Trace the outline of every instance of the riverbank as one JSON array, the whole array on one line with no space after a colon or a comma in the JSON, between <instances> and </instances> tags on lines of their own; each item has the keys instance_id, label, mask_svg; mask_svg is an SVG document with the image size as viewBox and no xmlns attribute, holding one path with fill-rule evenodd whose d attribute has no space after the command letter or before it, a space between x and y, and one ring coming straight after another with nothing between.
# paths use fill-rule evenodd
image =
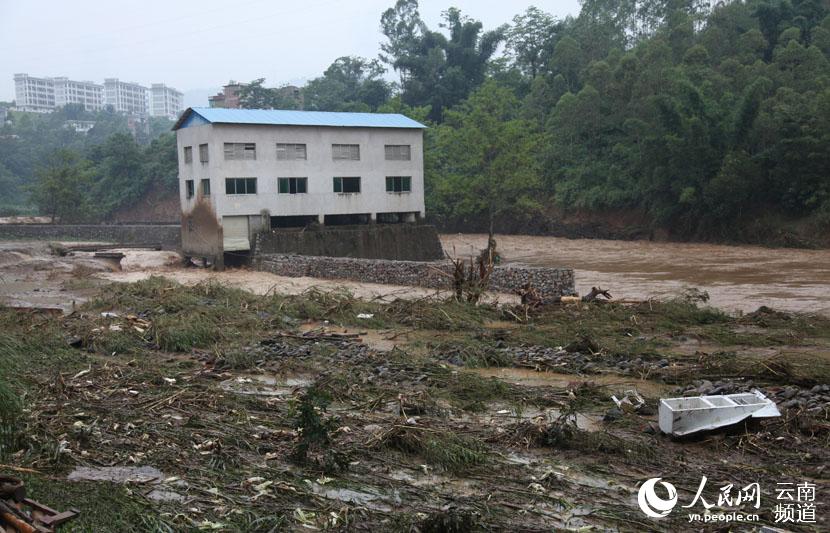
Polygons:
<instances>
[{"instance_id":1,"label":"riverbank","mask_svg":"<svg viewBox=\"0 0 830 533\"><path fill-rule=\"evenodd\" d=\"M733 245L753 245L773 248L830 249L830 223L818 216L808 217L786 217L781 215L763 214L736 221L718 231L691 231L678 227L666 227L655 224L645 212L634 209L595 212L582 210L566 211L551 207L549 211L529 219L515 218L497 220L495 226L500 232L508 234L575 239L592 239ZM489 225L489 220L464 220L459 221L431 220L443 233L468 232L486 232Z\"/></svg>"}]
</instances>

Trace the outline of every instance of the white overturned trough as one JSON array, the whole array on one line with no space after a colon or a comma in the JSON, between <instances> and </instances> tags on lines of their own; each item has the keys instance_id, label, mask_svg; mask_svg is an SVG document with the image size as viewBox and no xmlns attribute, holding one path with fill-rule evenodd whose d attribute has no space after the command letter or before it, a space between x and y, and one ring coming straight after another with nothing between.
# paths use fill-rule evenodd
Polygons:
<instances>
[{"instance_id":1,"label":"white overturned trough","mask_svg":"<svg viewBox=\"0 0 830 533\"><path fill-rule=\"evenodd\" d=\"M681 436L725 426L737 423L749 417L760 418L781 416L777 406L759 391L756 390L750 393L712 396L705 396L661 399L659 407L659 428L665 433L677 436Z\"/></svg>"}]
</instances>

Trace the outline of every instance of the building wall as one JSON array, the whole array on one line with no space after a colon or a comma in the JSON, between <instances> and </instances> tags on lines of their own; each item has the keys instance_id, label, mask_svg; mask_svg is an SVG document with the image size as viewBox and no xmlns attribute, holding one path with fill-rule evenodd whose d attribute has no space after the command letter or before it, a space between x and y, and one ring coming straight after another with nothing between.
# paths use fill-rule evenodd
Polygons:
<instances>
[{"instance_id":1,"label":"building wall","mask_svg":"<svg viewBox=\"0 0 830 533\"><path fill-rule=\"evenodd\" d=\"M54 80L50 78L36 78L23 73L14 75L15 86L16 106L20 111L39 112L51 112L55 107L55 89Z\"/></svg>"},{"instance_id":2,"label":"building wall","mask_svg":"<svg viewBox=\"0 0 830 533\"><path fill-rule=\"evenodd\" d=\"M183 213L191 210L197 198L186 199L185 180L192 179L198 191L201 178L210 179L211 202L218 216L259 215L262 210L268 210L271 216L300 216L342 214L412 213L424 214L423 145L422 130L383 128L353 128L205 124L177 130L179 167L180 199ZM225 195L225 181L226 177L257 177L257 195ZM256 143L256 160L224 160L224 142ZM276 147L277 143L305 143L307 147L307 161L277 161ZM308 190L306 194L278 194L278 177L308 177ZM335 144L360 144L360 161L333 161L331 146ZM333 193L334 176L347 177L361 177L361 193ZM386 176L411 176L412 191L408 193L387 193L385 187ZM411 161L386 161L385 144L407 144L411 146ZM209 146L209 163L199 162L199 145L204 143ZM184 163L184 146L193 146L193 162Z\"/></svg>"},{"instance_id":3,"label":"building wall","mask_svg":"<svg viewBox=\"0 0 830 533\"><path fill-rule=\"evenodd\" d=\"M82 104L87 111L97 111L103 109L104 105L103 101L104 87L91 82L70 80L66 78L54 78L55 102L56 107L64 106L68 104Z\"/></svg>"},{"instance_id":4,"label":"building wall","mask_svg":"<svg viewBox=\"0 0 830 533\"><path fill-rule=\"evenodd\" d=\"M415 261L432 261L442 259L445 255L435 226L416 224L378 224L366 226L354 226L312 227L301 229L280 229L262 232L257 235L255 249L257 254L296 254L306 256L318 256Z\"/></svg>"},{"instance_id":5,"label":"building wall","mask_svg":"<svg viewBox=\"0 0 830 533\"><path fill-rule=\"evenodd\" d=\"M151 116L166 117L172 120L176 119L183 109L183 94L175 89L164 84L152 84L150 91L150 103L149 112Z\"/></svg>"},{"instance_id":6,"label":"building wall","mask_svg":"<svg viewBox=\"0 0 830 533\"><path fill-rule=\"evenodd\" d=\"M147 88L135 83L123 82L115 78L110 78L105 80L104 87L104 99L105 105L112 105L115 110L119 112L144 116L148 114L148 98Z\"/></svg>"}]
</instances>

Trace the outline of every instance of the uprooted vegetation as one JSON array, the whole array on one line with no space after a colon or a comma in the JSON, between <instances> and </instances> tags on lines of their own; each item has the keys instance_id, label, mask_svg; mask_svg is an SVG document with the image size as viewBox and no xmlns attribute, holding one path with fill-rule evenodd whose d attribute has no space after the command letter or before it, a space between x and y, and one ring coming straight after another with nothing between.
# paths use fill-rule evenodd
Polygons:
<instances>
[{"instance_id":1,"label":"uprooted vegetation","mask_svg":"<svg viewBox=\"0 0 830 533\"><path fill-rule=\"evenodd\" d=\"M636 486L650 476L668 476L689 502L702 476L740 486L757 481L769 492L779 482L822 478L829 442L830 321L823 317L785 314L766 309L736 317L684 300L630 304L550 306L517 320L497 306L431 300L397 301L390 304L358 300L345 292L310 291L300 296L258 296L213 284L185 287L159 277L138 283L108 286L86 306L66 317L0 311L0 450L5 464L17 468L35 499L59 508L77 507L82 511L73 528L110 531L214 529L232 531L266 531L304 527L420 531L492 529L544 530L590 526L628 530L677 529L680 519L653 523L636 511ZM784 415L711 438L675 441L656 432L655 401L662 395L711 391L732 392L757 386L778 401ZM128 485L64 480L76 467L146 466L163 471L162 479ZM609 396L636 386L650 408L638 413L615 412ZM394 340L395 347L382 351L360 341L364 333ZM760 510L763 522L772 523L771 506Z\"/></svg>"}]
</instances>

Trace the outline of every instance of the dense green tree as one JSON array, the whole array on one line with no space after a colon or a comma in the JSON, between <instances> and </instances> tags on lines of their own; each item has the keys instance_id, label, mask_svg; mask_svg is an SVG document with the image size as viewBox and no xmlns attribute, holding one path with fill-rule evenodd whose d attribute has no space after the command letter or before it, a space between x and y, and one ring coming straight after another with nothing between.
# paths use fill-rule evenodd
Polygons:
<instances>
[{"instance_id":1,"label":"dense green tree","mask_svg":"<svg viewBox=\"0 0 830 533\"><path fill-rule=\"evenodd\" d=\"M550 15L531 5L524 13L513 17L513 23L506 32L506 40L508 49L512 56L517 67L525 74L533 78L543 69L552 53L558 39L559 33L563 28L563 24Z\"/></svg>"},{"instance_id":2,"label":"dense green tree","mask_svg":"<svg viewBox=\"0 0 830 533\"><path fill-rule=\"evenodd\" d=\"M384 69L378 60L370 60L358 57L340 57L327 68L322 77L311 80L303 89L304 108L308 110L329 111L374 111L391 97L392 86L383 79Z\"/></svg>"},{"instance_id":3,"label":"dense green tree","mask_svg":"<svg viewBox=\"0 0 830 533\"><path fill-rule=\"evenodd\" d=\"M450 8L442 14L444 22L439 26L449 33L430 30L419 17L417 0L398 0L395 6L383 13L381 20L381 28L388 41L382 44L382 59L400 74L402 97L405 103L412 106L431 105L430 119L440 121L445 110L459 103L484 81L488 63L505 37L506 25L484 33L481 22L464 17L458 9Z\"/></svg>"},{"instance_id":4,"label":"dense green tree","mask_svg":"<svg viewBox=\"0 0 830 533\"><path fill-rule=\"evenodd\" d=\"M94 185L92 192L96 208L100 214L105 215L124 205L129 205L139 199L146 190L147 183L144 166L144 158L141 148L129 134L116 134L107 139L104 143L91 149L89 154L89 158L93 166L94 178ZM117 190L117 194L112 193Z\"/></svg>"},{"instance_id":5,"label":"dense green tree","mask_svg":"<svg viewBox=\"0 0 830 533\"><path fill-rule=\"evenodd\" d=\"M65 149L61 149L50 155L44 167L37 171L37 179L32 188L32 201L38 208L41 214L51 217L52 222L68 223L89 218L89 190L91 182L88 164L84 161L74 152Z\"/></svg>"},{"instance_id":6,"label":"dense green tree","mask_svg":"<svg viewBox=\"0 0 830 533\"><path fill-rule=\"evenodd\" d=\"M488 81L457 109L447 112L446 121L431 132L432 140L427 167L433 179L430 201L449 210L448 223L480 227L483 220L491 231L496 220L512 219L512 225L533 219L542 209L538 195L540 189L539 170L535 155L539 138L531 124L519 117L520 102L509 90Z\"/></svg>"},{"instance_id":7,"label":"dense green tree","mask_svg":"<svg viewBox=\"0 0 830 533\"><path fill-rule=\"evenodd\" d=\"M291 87L285 86L270 88L264 86L265 78L259 78L241 86L239 93L239 98L241 107L249 109L299 109L301 100L296 97Z\"/></svg>"}]
</instances>

